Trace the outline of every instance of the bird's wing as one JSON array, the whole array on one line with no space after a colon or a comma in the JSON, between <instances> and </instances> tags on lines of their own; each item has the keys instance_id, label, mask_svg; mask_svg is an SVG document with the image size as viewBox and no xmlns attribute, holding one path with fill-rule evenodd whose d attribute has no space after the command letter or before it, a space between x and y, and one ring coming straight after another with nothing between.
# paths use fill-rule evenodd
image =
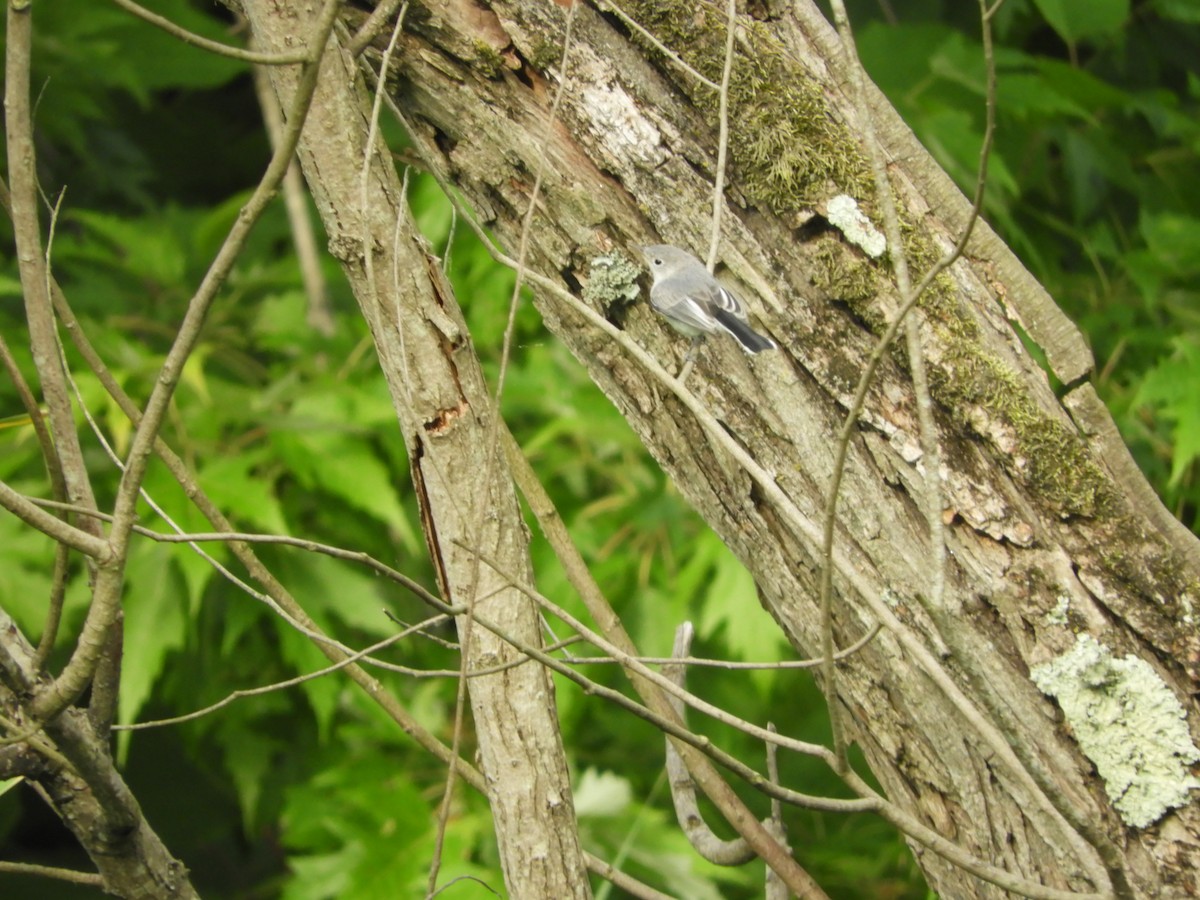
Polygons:
<instances>
[{"instance_id":1,"label":"bird's wing","mask_svg":"<svg viewBox=\"0 0 1200 900\"><path fill-rule=\"evenodd\" d=\"M745 321L747 316L744 306L736 295L711 279L706 279L705 282L698 283L694 281L686 287L687 300L698 309L698 314L711 324L716 324L713 314L718 309L723 310Z\"/></svg>"},{"instance_id":2,"label":"bird's wing","mask_svg":"<svg viewBox=\"0 0 1200 900\"><path fill-rule=\"evenodd\" d=\"M685 328L703 332L712 332L718 329L718 324L710 310L708 301L690 294L675 294L667 299L666 303L661 302L661 298L651 295L652 303L666 316Z\"/></svg>"},{"instance_id":3,"label":"bird's wing","mask_svg":"<svg viewBox=\"0 0 1200 900\"><path fill-rule=\"evenodd\" d=\"M738 297L723 286L718 285L717 290L709 292L709 303L732 314L743 321L747 320L747 314L744 306Z\"/></svg>"}]
</instances>

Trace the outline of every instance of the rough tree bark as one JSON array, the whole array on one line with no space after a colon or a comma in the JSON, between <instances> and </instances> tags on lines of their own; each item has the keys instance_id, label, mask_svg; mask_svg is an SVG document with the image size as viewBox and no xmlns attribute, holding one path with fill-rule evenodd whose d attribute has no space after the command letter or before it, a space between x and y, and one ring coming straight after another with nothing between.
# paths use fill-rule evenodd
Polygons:
<instances>
[{"instance_id":1,"label":"rough tree bark","mask_svg":"<svg viewBox=\"0 0 1200 900\"><path fill-rule=\"evenodd\" d=\"M1135 468L1088 380L1093 363L1077 332L994 233L981 225L960 262L938 280L918 311L935 400L948 551L946 607L932 615L919 600L929 592L928 537L920 506L922 466L915 402L902 353L885 360L853 438L839 511L834 630L843 647L882 619L887 627L862 653L839 666L836 701L888 796L973 854L1047 886L1134 896L1179 896L1195 890L1200 808L1186 767L1193 761L1200 645L1193 619L1200 557L1195 539L1165 512ZM862 120L834 34L805 0L787 13L758 22L742 15L730 98L733 130L720 275L736 285L782 350L748 360L729 342L709 340L688 387L774 481L750 476L684 406L622 348L549 293L537 299L547 325L576 355L692 503L754 573L765 604L801 655L819 654L818 530L837 432L865 360L898 300L886 266L868 259L828 224L826 201L845 192L871 213L874 192L858 141ZM704 253L716 154L716 97L630 31L605 6L578 9L567 73L561 70L565 9L544 0L449 1L411 6L390 87L428 164L459 187L502 241L514 247L540 159L546 160L541 210L531 234L530 265L575 292L596 285L588 261L602 253L660 239ZM907 250L918 274L957 239L969 205L876 92L871 103L906 226ZM711 80L719 76L725 34L722 14L694 3L630 2L622 7ZM674 371L686 346L641 304L626 308L592 293L589 303ZM932 886L946 897L999 896L1001 892L913 844ZM1101 730L1078 708L1115 698L1133 707ZM1043 348L1062 389L1058 394L1023 347L1015 323ZM551 88L569 79L557 128L544 128ZM427 447L432 435L407 411L406 436ZM1146 757L1139 766L1119 757L1129 746ZM368 312L377 333L392 311Z\"/></svg>"},{"instance_id":2,"label":"rough tree bark","mask_svg":"<svg viewBox=\"0 0 1200 900\"><path fill-rule=\"evenodd\" d=\"M444 598L486 617L529 645L540 644L540 626L535 606L466 548L474 548L524 580L531 580L528 540L507 465L494 437L492 403L460 310L436 260L426 250L412 222L390 154L369 125L371 108L353 57L332 39L297 153L331 242L372 332L407 447L425 535ZM578 836L549 673L537 665L520 665L468 680L469 697L506 883L513 897L588 897L591 892ZM241 4L258 46L278 52L293 48L310 33L315 8L250 0ZM457 627L467 670L486 669L521 660L520 652L460 614ZM269 74L285 109L295 89L296 71L276 66ZM362 176L364 155L370 158L370 176Z\"/></svg>"}]
</instances>

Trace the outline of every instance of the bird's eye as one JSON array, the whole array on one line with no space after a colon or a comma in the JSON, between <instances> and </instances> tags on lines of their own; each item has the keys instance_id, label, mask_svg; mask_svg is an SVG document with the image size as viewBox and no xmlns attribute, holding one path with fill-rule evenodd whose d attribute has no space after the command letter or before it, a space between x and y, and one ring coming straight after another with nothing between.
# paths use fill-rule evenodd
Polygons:
<instances>
[{"instance_id":1,"label":"bird's eye","mask_svg":"<svg viewBox=\"0 0 1200 900\"><path fill-rule=\"evenodd\" d=\"M663 264L663 260L659 258L655 258L653 261L653 265L658 266L662 265Z\"/></svg>"}]
</instances>

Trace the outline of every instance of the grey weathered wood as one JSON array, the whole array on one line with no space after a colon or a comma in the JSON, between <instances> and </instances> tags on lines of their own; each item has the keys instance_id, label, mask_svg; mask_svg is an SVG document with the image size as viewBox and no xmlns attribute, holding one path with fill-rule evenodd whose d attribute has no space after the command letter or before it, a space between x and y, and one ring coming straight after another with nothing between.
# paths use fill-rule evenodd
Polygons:
<instances>
[{"instance_id":1,"label":"grey weathered wood","mask_svg":"<svg viewBox=\"0 0 1200 900\"><path fill-rule=\"evenodd\" d=\"M1022 345L1012 320L1041 343L1060 378L1077 392L1093 364L1076 330L1004 245L984 226L921 311L943 459L952 635L941 636L917 598L928 590L927 537L917 503L921 466L914 397L899 354L884 362L853 441L839 511L838 543L862 579L889 602L903 626L934 650L953 649L943 663L973 707L1021 753L1027 769L1042 772L1042 793L997 758L909 650L888 631L841 669L838 697L887 795L978 856L1050 886L1088 889L1100 855L1065 837L1061 811L1086 824L1136 896L1178 896L1189 882L1188 854L1200 839L1200 810L1194 800L1149 830L1126 826L1049 700L1029 681L1028 670L1069 650L1079 632L1092 633L1115 654L1145 657L1194 719L1200 640L1190 619L1197 595L1197 541L1146 507L1147 488L1116 447L1090 436L1113 431L1103 411L1088 403L1088 425L1078 425ZM458 0L418 8L404 39L392 96L413 122L413 139L439 174L456 184L503 241L514 247L535 172L546 159L543 192L531 237L530 266L574 289L588 282L590 258L652 239L704 252L715 157L715 99L590 6L578 10L568 72L559 69L564 9L540 0L502 0L486 8ZM767 157L756 173L751 153L733 150L719 275L741 291L752 315L784 348L749 360L728 341L709 340L688 385L806 515L818 521L833 461L832 441L880 325L898 306L888 275L813 218L832 194L848 190L870 211L873 190L856 161L858 122L832 33L803 2L794 15L763 24L742 19L744 46L735 73L763 63L763 77L735 102L733 128L749 139ZM809 535L775 507L680 404L616 345L552 295L536 300L550 331L569 347L696 508L752 570L766 605L801 655L817 654L816 549ZM873 104L903 214L918 235L917 273L956 238L967 203L877 94ZM720 15L708 6L628 3L625 8L713 76L716 59L695 47L721 46ZM673 370L687 345L640 304L602 311ZM763 187L761 167L807 146L812 137L817 177L777 193ZM875 622L861 596L836 577L836 642L846 646ZM1001 893L922 850L918 860L944 896L997 896ZM569 82L558 125L545 128L551 89L565 76Z\"/></svg>"},{"instance_id":2,"label":"grey weathered wood","mask_svg":"<svg viewBox=\"0 0 1200 900\"><path fill-rule=\"evenodd\" d=\"M425 535L444 598L455 604L473 603L476 611L530 645L541 642L537 611L523 594L463 547L476 547L506 571L530 580L528 539L503 453L496 448L488 390L458 306L436 260L427 253L411 221L391 157L378 138L369 148L373 166L364 191L360 174L367 142L369 105L354 62L340 46L330 46L299 148L300 161L330 239L330 248L341 264L370 327L407 447ZM568 776L557 726L553 686L546 670L525 664L468 680L468 688L482 771L486 777L507 888L513 897L589 897L590 888L575 821ZM311 12L301 4L287 7L259 0L247 0L242 5L259 46L279 51L306 38ZM457 623L468 670L498 667L522 658L512 646L460 615ZM295 71L276 67L269 73L285 108L294 86Z\"/></svg>"}]
</instances>

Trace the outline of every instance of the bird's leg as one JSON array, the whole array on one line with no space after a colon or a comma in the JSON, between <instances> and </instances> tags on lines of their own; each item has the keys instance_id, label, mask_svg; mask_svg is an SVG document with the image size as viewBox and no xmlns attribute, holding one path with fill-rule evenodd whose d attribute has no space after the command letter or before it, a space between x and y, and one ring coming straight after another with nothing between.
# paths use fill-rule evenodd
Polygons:
<instances>
[{"instance_id":1,"label":"bird's leg","mask_svg":"<svg viewBox=\"0 0 1200 900\"><path fill-rule=\"evenodd\" d=\"M690 347L686 355L678 376L678 380L682 383L685 382L687 377L691 370L697 352L703 339L703 335L697 335L692 338Z\"/></svg>"}]
</instances>

